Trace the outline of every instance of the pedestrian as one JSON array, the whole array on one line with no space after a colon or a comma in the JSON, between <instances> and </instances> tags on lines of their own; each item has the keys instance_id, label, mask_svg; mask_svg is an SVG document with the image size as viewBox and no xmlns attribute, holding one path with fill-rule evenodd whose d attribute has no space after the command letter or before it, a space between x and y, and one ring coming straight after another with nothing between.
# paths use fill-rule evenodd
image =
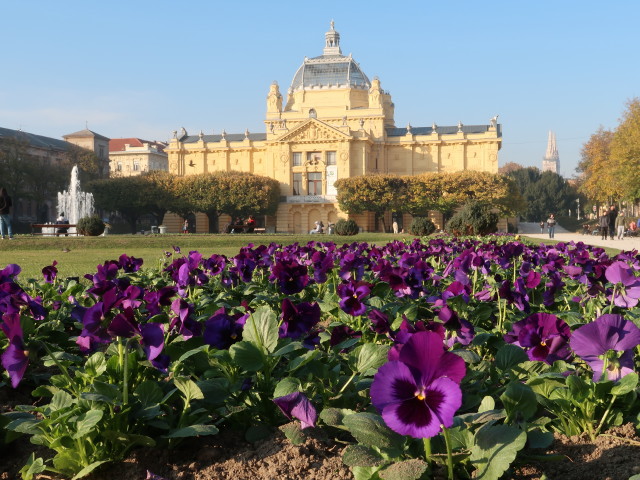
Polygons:
<instances>
[{"instance_id":1,"label":"pedestrian","mask_svg":"<svg viewBox=\"0 0 640 480\"><path fill-rule=\"evenodd\" d=\"M556 224L556 220L554 214L550 214L548 219L547 220L547 226L549 234L549 238L554 238L555 228Z\"/></svg>"},{"instance_id":2,"label":"pedestrian","mask_svg":"<svg viewBox=\"0 0 640 480\"><path fill-rule=\"evenodd\" d=\"M539 227L540 225L541 234L545 233L544 232L544 220L542 221L540 221Z\"/></svg>"},{"instance_id":3,"label":"pedestrian","mask_svg":"<svg viewBox=\"0 0 640 480\"><path fill-rule=\"evenodd\" d=\"M189 231L189 224L188 219L185 219L183 223L182 229L182 233L185 234L187 234Z\"/></svg>"},{"instance_id":4,"label":"pedestrian","mask_svg":"<svg viewBox=\"0 0 640 480\"><path fill-rule=\"evenodd\" d=\"M599 218L599 223L598 223L601 233L601 239L603 240L607 240L607 237L609 229L609 215L607 211L605 210Z\"/></svg>"},{"instance_id":5,"label":"pedestrian","mask_svg":"<svg viewBox=\"0 0 640 480\"><path fill-rule=\"evenodd\" d=\"M394 234L398 234L399 232L399 227L398 223L396 219L394 219L392 225Z\"/></svg>"},{"instance_id":6,"label":"pedestrian","mask_svg":"<svg viewBox=\"0 0 640 480\"><path fill-rule=\"evenodd\" d=\"M608 213L609 219L609 237L613 240L615 236L616 223L616 219L618 215L618 212L615 205L611 205Z\"/></svg>"},{"instance_id":7,"label":"pedestrian","mask_svg":"<svg viewBox=\"0 0 640 480\"><path fill-rule=\"evenodd\" d=\"M56 229L56 236L63 234L68 237L68 228L62 227L59 225L69 224L68 220L65 216L64 212L60 212L60 213L56 220L56 224L59 226Z\"/></svg>"},{"instance_id":8,"label":"pedestrian","mask_svg":"<svg viewBox=\"0 0 640 480\"><path fill-rule=\"evenodd\" d=\"M617 239L622 240L624 236L626 221L625 213L623 209L620 213L616 218L615 223L615 227L617 231Z\"/></svg>"},{"instance_id":9,"label":"pedestrian","mask_svg":"<svg viewBox=\"0 0 640 480\"><path fill-rule=\"evenodd\" d=\"M12 206L12 199L8 194L6 189L3 186L0 190L0 234L2 239L4 240L6 235L11 241L13 239L12 222L11 224L10 210Z\"/></svg>"}]
</instances>

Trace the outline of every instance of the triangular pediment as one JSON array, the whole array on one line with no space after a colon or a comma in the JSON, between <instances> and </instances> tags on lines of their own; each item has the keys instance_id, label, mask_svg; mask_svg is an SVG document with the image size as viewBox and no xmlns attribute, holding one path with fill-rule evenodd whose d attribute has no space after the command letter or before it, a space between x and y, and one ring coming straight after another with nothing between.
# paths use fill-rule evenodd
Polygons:
<instances>
[{"instance_id":1,"label":"triangular pediment","mask_svg":"<svg viewBox=\"0 0 640 480\"><path fill-rule=\"evenodd\" d=\"M352 139L351 135L345 133L323 122L313 118L310 119L275 140L277 142L314 142L343 140Z\"/></svg>"}]
</instances>

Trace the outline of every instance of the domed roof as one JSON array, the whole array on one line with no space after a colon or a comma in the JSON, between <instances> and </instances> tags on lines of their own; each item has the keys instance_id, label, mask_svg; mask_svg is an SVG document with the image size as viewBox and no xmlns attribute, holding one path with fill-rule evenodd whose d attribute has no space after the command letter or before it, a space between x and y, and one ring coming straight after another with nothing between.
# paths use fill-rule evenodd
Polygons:
<instances>
[{"instance_id":1,"label":"domed roof","mask_svg":"<svg viewBox=\"0 0 640 480\"><path fill-rule=\"evenodd\" d=\"M297 71L290 86L290 92L302 89L339 88L354 88L369 89L371 85L368 78L351 56L343 56L339 44L340 34L335 30L333 20L330 29L325 35L326 41L322 56L306 59Z\"/></svg>"}]
</instances>

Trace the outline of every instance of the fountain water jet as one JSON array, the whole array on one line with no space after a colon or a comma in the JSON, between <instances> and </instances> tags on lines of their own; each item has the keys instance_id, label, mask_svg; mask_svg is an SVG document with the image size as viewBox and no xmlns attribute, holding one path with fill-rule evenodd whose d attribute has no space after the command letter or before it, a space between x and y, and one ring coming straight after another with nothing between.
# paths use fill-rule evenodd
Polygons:
<instances>
[{"instance_id":1,"label":"fountain water jet","mask_svg":"<svg viewBox=\"0 0 640 480\"><path fill-rule=\"evenodd\" d=\"M57 214L64 213L70 224L77 224L78 220L85 217L94 215L94 203L93 194L88 192L82 192L80 188L79 174L77 165L72 168L71 175L71 179L68 191L58 192L58 199ZM76 230L70 228L70 232Z\"/></svg>"}]
</instances>

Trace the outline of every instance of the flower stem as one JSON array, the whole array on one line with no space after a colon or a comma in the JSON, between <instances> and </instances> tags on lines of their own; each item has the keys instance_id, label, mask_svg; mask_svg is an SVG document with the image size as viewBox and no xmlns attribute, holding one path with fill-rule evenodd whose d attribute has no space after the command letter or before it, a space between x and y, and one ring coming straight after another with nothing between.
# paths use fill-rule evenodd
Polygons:
<instances>
[{"instance_id":1,"label":"flower stem","mask_svg":"<svg viewBox=\"0 0 640 480\"><path fill-rule=\"evenodd\" d=\"M447 453L447 458L448 480L454 480L453 471L453 461L451 445L448 429L442 425L441 426L445 442Z\"/></svg>"},{"instance_id":2,"label":"flower stem","mask_svg":"<svg viewBox=\"0 0 640 480\"><path fill-rule=\"evenodd\" d=\"M617 397L617 395L613 394L610 402L599 423L594 433L594 437L597 437L600 431L603 426L608 415Z\"/></svg>"},{"instance_id":3,"label":"flower stem","mask_svg":"<svg viewBox=\"0 0 640 480\"><path fill-rule=\"evenodd\" d=\"M430 463L431 461L432 452L431 447L431 439L429 438L423 438L423 443L425 455L425 459L427 463Z\"/></svg>"}]
</instances>

